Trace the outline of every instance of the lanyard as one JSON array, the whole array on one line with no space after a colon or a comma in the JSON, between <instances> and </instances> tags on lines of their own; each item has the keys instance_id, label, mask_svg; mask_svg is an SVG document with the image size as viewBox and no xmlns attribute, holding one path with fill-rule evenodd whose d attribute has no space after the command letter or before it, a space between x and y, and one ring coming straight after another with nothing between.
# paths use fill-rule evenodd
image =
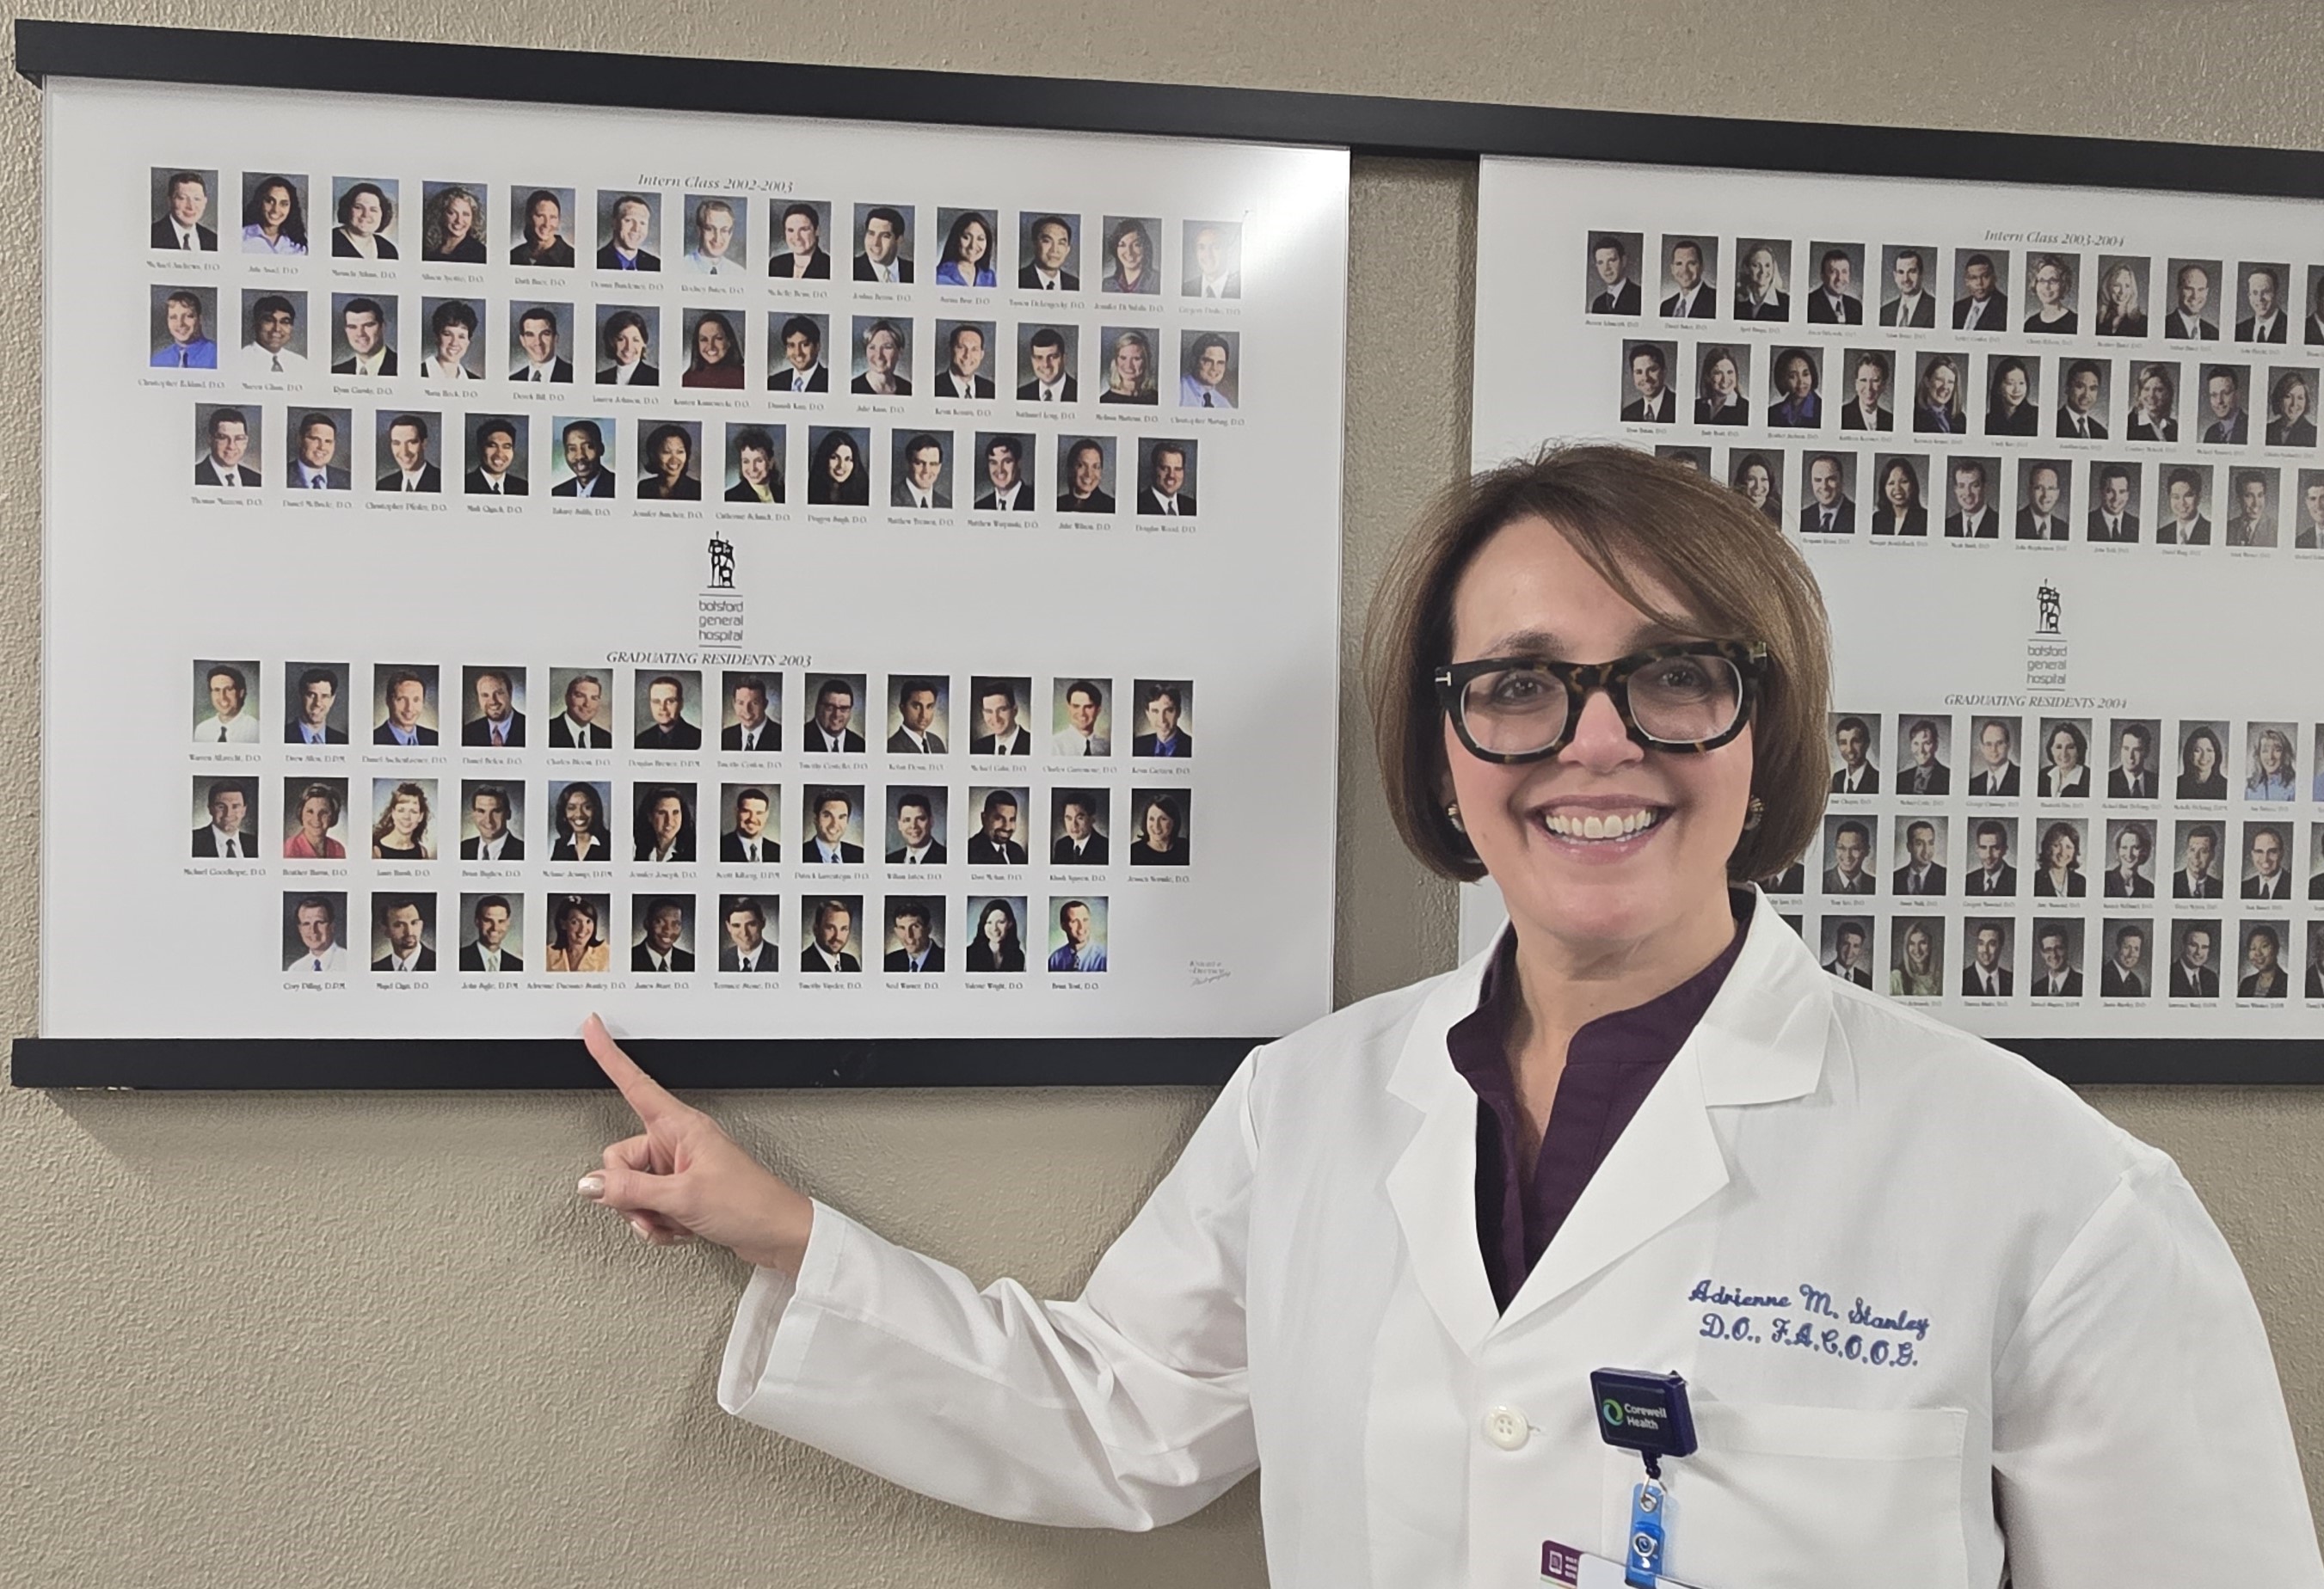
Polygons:
<instances>
[{"instance_id":1,"label":"lanyard","mask_svg":"<svg viewBox=\"0 0 2324 1589\"><path fill-rule=\"evenodd\" d=\"M1658 1589L1668 1540L1668 1494L1662 1482L1661 1459L1689 1456L1698 1448L1684 1379L1676 1373L1658 1375L1633 1371L1599 1370L1591 1374L1600 1433L1607 1444L1641 1455L1646 1477L1633 1488L1630 1524L1625 1541L1624 1582L1631 1589Z\"/></svg>"}]
</instances>

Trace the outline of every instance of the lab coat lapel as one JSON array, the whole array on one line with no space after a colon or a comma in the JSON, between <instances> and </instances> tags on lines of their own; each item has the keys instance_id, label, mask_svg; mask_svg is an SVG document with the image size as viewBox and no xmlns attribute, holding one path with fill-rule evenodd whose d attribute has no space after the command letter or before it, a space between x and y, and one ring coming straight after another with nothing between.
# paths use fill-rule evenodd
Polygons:
<instances>
[{"instance_id":1,"label":"lab coat lapel","mask_svg":"<svg viewBox=\"0 0 2324 1589\"><path fill-rule=\"evenodd\" d=\"M1479 1245L1475 1211L1477 1095L1452 1065L1444 1040L1451 1026L1475 1008L1483 969L1493 951L1489 949L1451 973L1422 1001L1388 1083L1388 1092L1417 1111L1412 1134L1386 1176L1386 1190L1397 1219L1416 1284L1453 1342L1472 1357L1494 1325L1497 1310Z\"/></svg>"}]
</instances>

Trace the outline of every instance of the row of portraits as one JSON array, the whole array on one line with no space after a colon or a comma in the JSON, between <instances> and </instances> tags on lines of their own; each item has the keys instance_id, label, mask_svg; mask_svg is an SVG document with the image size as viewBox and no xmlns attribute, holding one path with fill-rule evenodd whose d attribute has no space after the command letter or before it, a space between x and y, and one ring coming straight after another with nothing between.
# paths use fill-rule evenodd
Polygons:
<instances>
[{"instance_id":1,"label":"row of portraits","mask_svg":"<svg viewBox=\"0 0 2324 1589\"><path fill-rule=\"evenodd\" d=\"M1627 319L1711 320L1840 326L1870 325L1895 328L2210 342L2227 339L2255 345L2324 345L2324 263L2030 249L1897 244L1662 233L1651 256L1641 231L1606 230L1586 234L1579 308L1584 314Z\"/></svg>"},{"instance_id":2,"label":"row of portraits","mask_svg":"<svg viewBox=\"0 0 2324 1589\"><path fill-rule=\"evenodd\" d=\"M936 976L946 972L1095 974L1109 969L1110 899L1095 894L1009 895L891 894L871 901L862 893L814 892L788 896L774 894L588 893L463 892L454 898L423 891L382 890L363 897L329 890L284 893L280 960L286 978L337 981L370 973L403 977L446 971L494 978L534 973L667 976L696 973Z\"/></svg>"},{"instance_id":3,"label":"row of portraits","mask_svg":"<svg viewBox=\"0 0 2324 1589\"><path fill-rule=\"evenodd\" d=\"M456 495L480 504L544 495L555 502L721 503L749 511L792 504L945 513L956 510L1010 515L1200 517L1203 442L1193 437L1062 431L1048 438L1021 430L955 431L938 426L813 425L569 414L468 413L401 408L272 408L250 403L194 403L190 484L198 493L251 498L273 490L318 502L356 492L429 498ZM287 457L275 459L268 434L272 424L288 430Z\"/></svg>"},{"instance_id":4,"label":"row of portraits","mask_svg":"<svg viewBox=\"0 0 2324 1589\"><path fill-rule=\"evenodd\" d=\"M1800 916L1784 918L1807 939L1826 972L1860 987L1905 999L1958 999L1974 1003L2108 999L2324 1001L2324 922L2311 923L2303 935L2294 924L2275 919L2181 918L2165 922L2111 915L2099 922L2036 915L2029 924L2009 916L1970 914L1954 923L1941 916L1825 914L1810 936Z\"/></svg>"},{"instance_id":5,"label":"row of portraits","mask_svg":"<svg viewBox=\"0 0 2324 1589\"><path fill-rule=\"evenodd\" d=\"M1085 273L1097 293L1231 299L1242 296L1243 228L1241 222L1040 211L874 202L836 207L831 200L748 196L730 192L603 188L336 175L320 186L305 174L278 170L238 172L239 225L216 168L151 167L151 250L180 253L230 252L277 259L318 256L376 265L412 256L423 264L478 268L503 259L516 269L687 273L713 278L834 279L834 246L843 251L837 274L859 282L978 289L1012 282L1021 290L1081 292ZM415 199L421 208L416 227L405 207ZM835 207L849 229L835 234Z\"/></svg>"},{"instance_id":6,"label":"row of portraits","mask_svg":"<svg viewBox=\"0 0 2324 1589\"><path fill-rule=\"evenodd\" d=\"M149 289L148 370L194 373L226 370L247 383L304 382L325 374L355 381L415 378L444 386L503 379L521 387L761 391L807 399L837 390L869 399L984 402L1012 392L1018 403L1168 407L1231 412L1240 404L1241 331L1187 326L1172 337L1155 324L1081 324L872 313L840 321L845 345L835 346L830 314L775 310L761 315L708 306L662 307L640 300L561 301L421 296L412 319L395 293L333 292L326 325L318 335L304 292L246 288L231 332L220 317L217 288L171 283Z\"/></svg>"},{"instance_id":7,"label":"row of portraits","mask_svg":"<svg viewBox=\"0 0 2324 1589\"><path fill-rule=\"evenodd\" d=\"M361 738L374 746L412 750L453 742L482 753L544 747L560 752L612 751L626 731L632 750L658 754L770 754L783 751L786 680L780 670L726 669L716 675L716 696L706 695L704 669L553 666L546 670L551 719L538 723L527 666L493 664L463 666L455 701L444 700L445 670L436 664L375 663L360 697L349 663L290 660L279 665L283 717L279 735L261 696L262 667L255 660L200 657L191 664L192 743L198 747L281 743L320 750ZM1114 679L1102 675L1055 675L1037 696L1035 675L968 675L965 694L955 697L954 677L938 672L887 675L875 696L868 673L808 670L802 675L790 749L807 756L862 756L876 743L890 757L942 757L957 746L974 758L1092 761L1122 754ZM1130 683L1127 755L1139 760L1191 760L1194 733L1194 680L1136 676ZM955 729L955 699L968 720L964 745ZM1033 717L1042 701L1048 703L1047 728L1037 730ZM628 711L618 710L624 684Z\"/></svg>"},{"instance_id":8,"label":"row of portraits","mask_svg":"<svg viewBox=\"0 0 2324 1589\"><path fill-rule=\"evenodd\" d=\"M1625 339L1609 403L1624 424L1658 426L1691 421L1703 427L2012 438L2313 450L2318 443L2318 371L2315 367L2200 361L2122 360L2017 351L1856 347ZM1691 398L1679 389L1681 379L1692 382Z\"/></svg>"},{"instance_id":9,"label":"row of portraits","mask_svg":"<svg viewBox=\"0 0 2324 1589\"><path fill-rule=\"evenodd\" d=\"M256 778L196 774L191 780L190 858L232 865L272 859L328 863L364 858L385 863L459 862L482 866L611 864L617 852L634 865L759 868L785 863L782 784L732 781L713 786L644 778L623 785L604 779L523 779L373 776L368 790L346 777L295 776L281 778L279 822L268 822ZM1128 789L1120 806L1132 819L1130 835L1115 828L1116 792L1104 786L1061 785L1046 790L1047 828L1036 827L1045 803L1031 785L972 785L961 792L926 783L867 785L815 781L798 785L790 865L844 866L1023 868L1043 860L1056 868L1185 868L1192 865L1194 797L1185 785Z\"/></svg>"},{"instance_id":10,"label":"row of portraits","mask_svg":"<svg viewBox=\"0 0 2324 1589\"><path fill-rule=\"evenodd\" d=\"M2111 802L2227 802L2231 796L2252 802L2293 802L2309 794L2324 803L2324 768L2311 786L2303 779L2302 726L2293 720L2181 719L2169 721L2154 717L2038 716L2029 741L2024 717L1978 713L1969 718L1967 775L1958 775L1953 719L1948 712L1897 713L1886 721L1877 713L1831 712L1830 794L1837 800L1877 795L1941 796L1961 792L1978 801L2035 797L2046 802L2103 798ZM2310 752L2324 749L2324 723L2316 723L2305 735Z\"/></svg>"}]
</instances>

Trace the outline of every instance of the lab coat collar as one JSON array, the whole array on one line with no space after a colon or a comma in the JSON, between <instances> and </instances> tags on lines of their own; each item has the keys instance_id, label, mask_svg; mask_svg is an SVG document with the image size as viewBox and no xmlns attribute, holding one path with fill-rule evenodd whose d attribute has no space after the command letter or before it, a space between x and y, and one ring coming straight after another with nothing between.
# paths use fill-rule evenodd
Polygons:
<instances>
[{"instance_id":1,"label":"lab coat collar","mask_svg":"<svg viewBox=\"0 0 2324 1589\"><path fill-rule=\"evenodd\" d=\"M1757 890L1745 944L1723 986L1613 1148L1506 1312L1496 1313L1478 1242L1475 1217L1476 1094L1451 1064L1445 1043L1448 1028L1475 1008L1482 974L1499 941L1443 978L1422 1000L1387 1086L1389 1093L1420 1112L1413 1134L1387 1177L1387 1191L1398 1219L1417 1283L1453 1341L1473 1357L1489 1340L1584 1282L1702 1205L1727 1185L1730 1175L1709 1110L1777 1102L1807 1095L1818 1087L1831 1032L1831 988L1801 941Z\"/></svg>"}]
</instances>

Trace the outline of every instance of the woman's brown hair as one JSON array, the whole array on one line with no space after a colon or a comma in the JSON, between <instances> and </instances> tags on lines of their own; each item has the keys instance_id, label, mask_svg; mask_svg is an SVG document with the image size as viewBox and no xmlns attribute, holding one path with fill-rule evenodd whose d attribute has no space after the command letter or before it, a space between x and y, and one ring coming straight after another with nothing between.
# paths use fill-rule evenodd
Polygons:
<instances>
[{"instance_id":1,"label":"woman's brown hair","mask_svg":"<svg viewBox=\"0 0 2324 1589\"><path fill-rule=\"evenodd\" d=\"M1753 795L1765 805L1758 821L1743 832L1727 864L1729 877L1741 882L1776 875L1802 854L1817 830L1829 785L1822 744L1829 694L1829 632L1821 597L1803 556L1777 528L1738 495L1691 469L1621 446L1556 446L1460 482L1442 492L1393 560L1374 597L1367 629L1363 666L1388 805L1407 848L1435 873L1469 882L1485 875L1472 848L1445 815L1441 792L1446 773L1443 715L1432 674L1452 659L1452 596L1477 550L1508 523L1538 516L1552 524L1598 574L1646 616L1685 634L1765 643L1769 657L1758 678L1752 716ZM1679 611L1658 610L1638 589L1641 574L1669 590Z\"/></svg>"}]
</instances>

